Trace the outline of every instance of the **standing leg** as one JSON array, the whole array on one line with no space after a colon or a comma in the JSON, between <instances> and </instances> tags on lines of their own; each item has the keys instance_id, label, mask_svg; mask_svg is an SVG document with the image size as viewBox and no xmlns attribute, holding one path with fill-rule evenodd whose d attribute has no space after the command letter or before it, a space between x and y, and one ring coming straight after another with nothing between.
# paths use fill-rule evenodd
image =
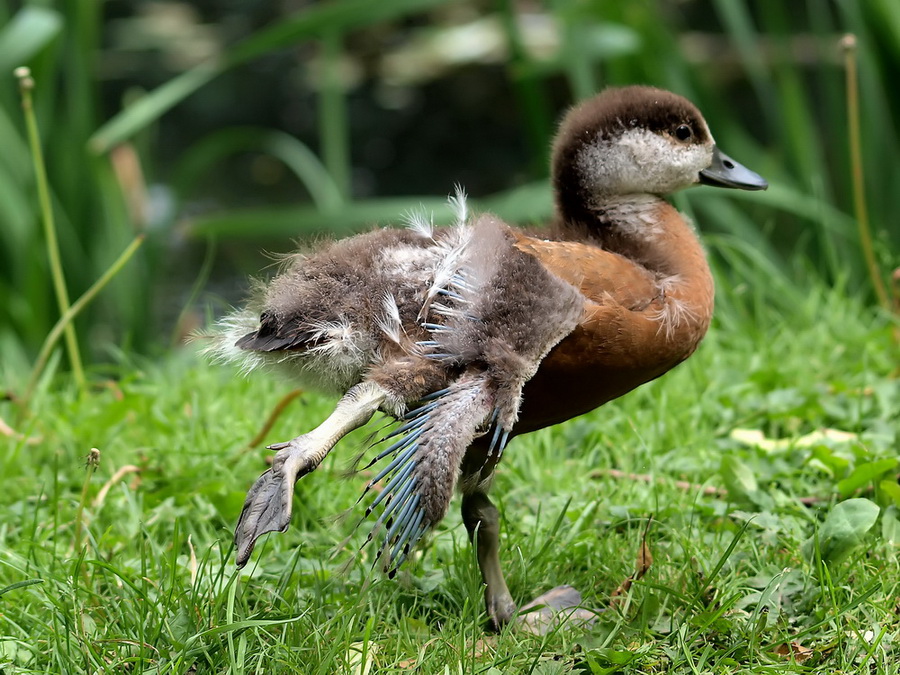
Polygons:
<instances>
[{"instance_id":1,"label":"standing leg","mask_svg":"<svg viewBox=\"0 0 900 675\"><path fill-rule=\"evenodd\" d=\"M509 592L500 566L499 551L499 512L483 491L477 490L468 494L462 494L462 516L470 538L476 548L478 561L485 587L485 597L486 609L494 628L498 630L515 618L521 630L541 635L558 628L561 622L567 621L578 626L590 626L596 618L596 612L578 608L583 599L577 590L567 585L559 586L545 593L518 610Z\"/></svg>"},{"instance_id":2,"label":"standing leg","mask_svg":"<svg viewBox=\"0 0 900 675\"><path fill-rule=\"evenodd\" d=\"M462 496L462 516L470 538L476 548L479 567L485 586L485 597L486 609L494 628L498 630L512 619L517 608L510 594L501 570L499 556L499 512L483 491L476 491Z\"/></svg>"},{"instance_id":3,"label":"standing leg","mask_svg":"<svg viewBox=\"0 0 900 675\"><path fill-rule=\"evenodd\" d=\"M236 563L241 568L248 561L256 540L263 534L274 531L285 531L290 523L294 485L298 479L314 470L342 437L351 431L367 423L389 394L374 382L367 381L354 386L341 398L332 414L316 428L287 442L274 444L268 447L277 451L271 468L261 475L249 491L235 531Z\"/></svg>"}]
</instances>

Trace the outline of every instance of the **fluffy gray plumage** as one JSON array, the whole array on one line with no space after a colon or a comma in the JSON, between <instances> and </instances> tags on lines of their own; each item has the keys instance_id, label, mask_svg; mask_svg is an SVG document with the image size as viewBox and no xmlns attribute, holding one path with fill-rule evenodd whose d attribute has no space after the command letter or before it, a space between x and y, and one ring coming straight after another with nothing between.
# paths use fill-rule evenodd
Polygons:
<instances>
[{"instance_id":1,"label":"fluffy gray plumage","mask_svg":"<svg viewBox=\"0 0 900 675\"><path fill-rule=\"evenodd\" d=\"M575 288L552 275L533 257L516 249L508 226L489 214L465 221L465 206L461 198L455 205L461 216L455 227L431 229L417 225L407 230L380 230L325 245L310 253L297 254L249 308L224 319L209 351L221 359L239 362L244 368L273 367L299 378L307 386L338 394L367 379L378 383L388 394L381 408L397 418L426 398L430 401L409 416L401 434L390 439L395 449L381 457L389 463L377 478L389 487L376 501L385 508L377 525L384 530L383 548L396 565L423 534L446 514L466 451L477 435L493 432L498 453L516 421L523 387L549 350L576 326L585 300Z\"/></svg>"}]
</instances>

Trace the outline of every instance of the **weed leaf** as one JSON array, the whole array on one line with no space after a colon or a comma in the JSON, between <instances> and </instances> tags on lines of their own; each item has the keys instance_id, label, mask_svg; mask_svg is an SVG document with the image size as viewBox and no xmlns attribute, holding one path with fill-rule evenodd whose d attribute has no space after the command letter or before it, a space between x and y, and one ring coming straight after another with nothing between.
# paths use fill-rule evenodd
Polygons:
<instances>
[{"instance_id":1,"label":"weed leaf","mask_svg":"<svg viewBox=\"0 0 900 675\"><path fill-rule=\"evenodd\" d=\"M828 564L839 563L863 542L863 538L876 522L880 511L878 505L868 499L858 498L847 500L836 505L827 516L818 533L818 547L822 560ZM805 542L802 549L804 554L810 559L815 550L815 536Z\"/></svg>"}]
</instances>

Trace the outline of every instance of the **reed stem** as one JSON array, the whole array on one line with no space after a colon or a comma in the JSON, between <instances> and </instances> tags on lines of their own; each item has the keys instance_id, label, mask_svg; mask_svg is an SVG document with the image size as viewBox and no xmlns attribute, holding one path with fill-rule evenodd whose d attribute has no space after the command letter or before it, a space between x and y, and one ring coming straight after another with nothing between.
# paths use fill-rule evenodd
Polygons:
<instances>
[{"instance_id":1,"label":"reed stem","mask_svg":"<svg viewBox=\"0 0 900 675\"><path fill-rule=\"evenodd\" d=\"M879 267L875 256L866 202L861 143L857 65L857 44L855 35L847 33L840 42L844 53L849 140L854 206L860 241L869 275L880 306L890 312L891 305Z\"/></svg>"},{"instance_id":2,"label":"reed stem","mask_svg":"<svg viewBox=\"0 0 900 675\"><path fill-rule=\"evenodd\" d=\"M70 307L70 303L61 260L41 143L33 105L32 93L35 84L28 67L20 67L14 71L19 83L20 92L28 139L32 155L40 210L42 218L51 273L60 314L65 315ZM68 321L64 327L68 355L74 376L79 388L83 391L86 387L86 380L74 325Z\"/></svg>"}]
</instances>

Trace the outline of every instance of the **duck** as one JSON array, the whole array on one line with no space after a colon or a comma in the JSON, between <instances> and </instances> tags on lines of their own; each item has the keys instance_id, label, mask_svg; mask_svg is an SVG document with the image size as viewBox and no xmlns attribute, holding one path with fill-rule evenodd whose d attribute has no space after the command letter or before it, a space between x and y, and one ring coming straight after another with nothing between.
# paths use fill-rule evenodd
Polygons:
<instances>
[{"instance_id":1,"label":"duck","mask_svg":"<svg viewBox=\"0 0 900 675\"><path fill-rule=\"evenodd\" d=\"M260 536L289 528L296 482L317 468L342 437L382 412L397 423L375 443L362 496L371 528L363 546L379 546L373 557L391 576L448 511L454 493L460 491L462 519L475 551L483 582L485 612L494 630L522 619L525 607L558 612L581 605L581 593L560 585L520 608L511 596L501 568L500 515L488 495L494 473L513 438L583 415L670 371L694 353L709 328L714 304L713 280L704 250L693 225L665 199L678 190L699 185L745 190L766 190L766 180L720 151L699 109L680 95L648 85L609 88L570 109L561 122L550 152L554 213L548 228L520 230L487 213L471 214L461 187L448 199L454 223L437 228L424 213L407 214L405 227L383 228L318 245L291 255L272 281L258 285L249 304L220 320L209 350L216 359L238 364L244 370L272 370L287 374L309 387L340 397L332 413L316 427L288 441L268 446L276 453L270 466L250 488L235 529L236 565L245 566Z\"/></svg>"}]
</instances>

